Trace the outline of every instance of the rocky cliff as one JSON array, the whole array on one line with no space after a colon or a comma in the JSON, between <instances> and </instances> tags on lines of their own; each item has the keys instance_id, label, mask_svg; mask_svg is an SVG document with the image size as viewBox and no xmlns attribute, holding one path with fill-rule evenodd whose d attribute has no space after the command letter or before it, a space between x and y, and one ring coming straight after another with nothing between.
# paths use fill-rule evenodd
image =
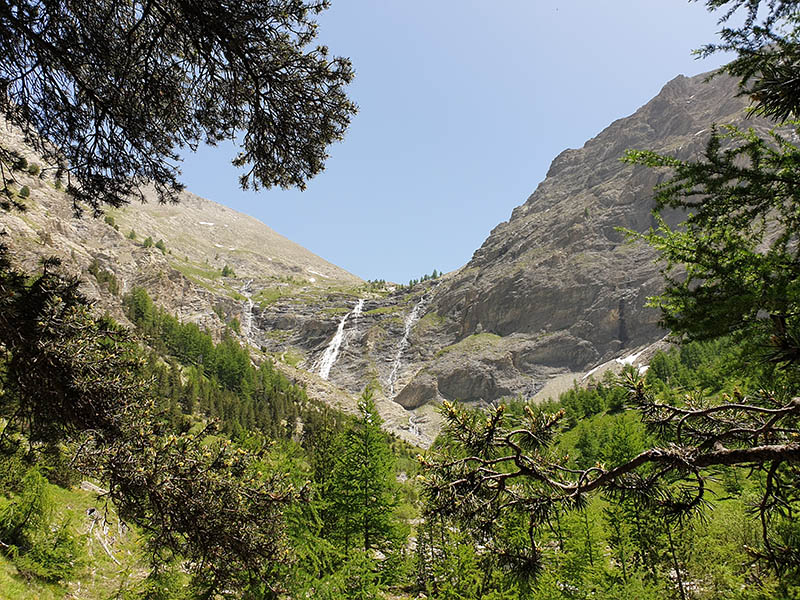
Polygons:
<instances>
[{"instance_id":1,"label":"rocky cliff","mask_svg":"<svg viewBox=\"0 0 800 600\"><path fill-rule=\"evenodd\" d=\"M525 203L514 210L509 221L498 225L468 263L438 289L429 309L444 323L442 340L450 343L418 369L396 400L411 409L441 398L486 402L508 395L532 395L550 379L565 373L580 373L663 337L657 311L645 307L647 297L659 293L663 282L652 250L640 243L629 243L619 227L642 232L652 226L652 190L664 173L620 162L626 149L650 149L684 158L698 156L706 145L712 124L738 124L766 130L768 122L745 118L745 100L736 96L736 84L731 78L699 76L689 78L680 76L669 82L655 98L630 116L613 123L579 149L568 149L554 159L545 179Z\"/></svg>"}]
</instances>

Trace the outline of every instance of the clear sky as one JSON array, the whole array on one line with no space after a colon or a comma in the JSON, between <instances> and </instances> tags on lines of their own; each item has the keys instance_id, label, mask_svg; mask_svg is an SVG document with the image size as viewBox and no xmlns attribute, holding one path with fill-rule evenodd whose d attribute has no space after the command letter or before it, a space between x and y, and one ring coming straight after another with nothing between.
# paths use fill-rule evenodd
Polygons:
<instances>
[{"instance_id":1,"label":"clear sky","mask_svg":"<svg viewBox=\"0 0 800 600\"><path fill-rule=\"evenodd\" d=\"M336 55L350 56L357 74L349 92L360 108L343 142L332 146L325 172L310 181L307 190L244 192L237 188L237 170L230 165L231 147L206 149L185 158L183 179L190 191L251 215L315 253L365 279L384 279L403 283L436 269L447 272L464 265L496 225L509 218L512 209L526 200L544 176L553 158L564 149L580 147L614 120L631 114L678 74L693 75L718 67L723 58L695 60L690 51L715 38L717 16L707 13L702 2L674 0L333 0L333 7L320 16L320 39Z\"/></svg>"}]
</instances>

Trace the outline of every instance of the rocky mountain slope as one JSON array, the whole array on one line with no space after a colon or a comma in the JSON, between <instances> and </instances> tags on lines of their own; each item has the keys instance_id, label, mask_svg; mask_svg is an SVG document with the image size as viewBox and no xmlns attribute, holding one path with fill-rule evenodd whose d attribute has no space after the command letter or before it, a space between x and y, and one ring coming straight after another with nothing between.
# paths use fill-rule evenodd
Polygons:
<instances>
[{"instance_id":1,"label":"rocky mountain slope","mask_svg":"<svg viewBox=\"0 0 800 600\"><path fill-rule=\"evenodd\" d=\"M652 250L640 243L629 243L619 227L645 232L652 224L652 190L664 173L621 163L620 158L627 149L650 149L684 158L699 156L705 147L712 124L739 124L766 130L768 122L745 117L746 100L736 97L736 84L731 78L699 76L688 78L681 75L668 83L655 98L630 116L616 121L579 149L565 150L553 161L546 178L524 204L514 210L510 220L497 226L471 260L438 290L430 308L448 324L447 331L465 351L447 354L422 366L397 399L407 407L419 406L441 397L489 401L508 394L532 394L558 373L579 373L659 339L665 334L658 326L658 312L645 307L646 298L659 292L663 283Z\"/></svg>"},{"instance_id":2,"label":"rocky mountain slope","mask_svg":"<svg viewBox=\"0 0 800 600\"><path fill-rule=\"evenodd\" d=\"M631 116L615 122L579 149L563 151L553 162L545 180L508 221L497 226L466 266L444 277L409 288L369 284L301 248L254 219L187 193L178 206L137 205L109 212L106 219L72 219L70 204L47 177L19 176L32 189L27 213L2 215L17 260L32 266L40 255L61 255L68 270L83 274L87 288L102 308L121 318L120 296L137 284L146 287L157 302L181 318L193 320L215 332L235 323L244 343L249 343L257 360L269 356L313 394L345 410L353 409L355 396L369 383L376 389L380 410L389 428L416 444L430 444L438 428L435 406L440 399L485 403L510 395L533 396L557 382L569 384L600 364L632 359L638 349L663 337L656 312L643 306L647 297L660 291L661 277L649 247L627 243L619 227L642 231L651 226L652 190L661 174L621 163L619 159L628 148L651 149L689 158L702 152L712 123L743 123L745 105L730 78L676 77L657 96ZM1 143L19 148L22 143L15 131L3 130ZM116 292L99 271L114 276ZM746 125L762 128L767 124L751 119Z\"/></svg>"},{"instance_id":3,"label":"rocky mountain slope","mask_svg":"<svg viewBox=\"0 0 800 600\"><path fill-rule=\"evenodd\" d=\"M535 396L553 381L572 382L599 365L633 361L640 349L664 337L656 311L645 307L647 297L658 293L663 283L652 250L640 243L628 243L620 227L642 232L652 225L652 190L663 174L619 161L628 148L651 149L684 157L698 156L704 149L713 124L739 124L766 130L768 122L746 118L744 99L736 97L736 83L727 77L678 77L631 116L616 121L579 149L563 151L553 162L546 178L522 206L515 209L509 221L498 225L466 266L440 280L386 294L328 296L322 311L294 295L264 305L258 315L259 331L273 338L262 342L275 349L289 347L302 356L301 366L317 372L324 353L344 319L338 357L328 374L329 381L353 393L371 381L397 417L389 422L424 443L438 430L434 406L441 399L486 403L511 395ZM361 311L344 320L360 299L366 299ZM410 423L403 424L400 407L412 412ZM639 355L637 365L646 359L646 353Z\"/></svg>"}]
</instances>

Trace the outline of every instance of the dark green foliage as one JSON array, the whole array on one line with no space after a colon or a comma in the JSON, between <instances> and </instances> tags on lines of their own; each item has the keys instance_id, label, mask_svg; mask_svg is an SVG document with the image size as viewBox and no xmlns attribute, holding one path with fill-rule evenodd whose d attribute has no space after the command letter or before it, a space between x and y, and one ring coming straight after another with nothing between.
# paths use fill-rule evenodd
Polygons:
<instances>
[{"instance_id":1,"label":"dark green foliage","mask_svg":"<svg viewBox=\"0 0 800 600\"><path fill-rule=\"evenodd\" d=\"M142 398L143 388L131 375L141 364L139 355L128 343L128 335L109 320L90 318L88 303L78 290L78 281L64 277L56 272L57 261L46 261L42 274L29 282L27 276L10 268L5 252L0 251L0 340L8 356L3 381L4 394L0 406L2 417L26 423L26 434L34 441L58 440L83 430L96 428L111 436L117 432L126 409L122 403ZM118 375L114 377L101 377L101 372Z\"/></svg>"},{"instance_id":2,"label":"dark green foliage","mask_svg":"<svg viewBox=\"0 0 800 600\"><path fill-rule=\"evenodd\" d=\"M429 281L430 280L437 279L443 274L434 269L432 273L424 275L418 279L411 279L408 284L408 287L412 287L416 285L421 282Z\"/></svg>"},{"instance_id":3,"label":"dark green foliage","mask_svg":"<svg viewBox=\"0 0 800 600\"><path fill-rule=\"evenodd\" d=\"M127 238L133 240L135 240L137 236L135 232L132 228L127 235Z\"/></svg>"},{"instance_id":4,"label":"dark green foliage","mask_svg":"<svg viewBox=\"0 0 800 600\"><path fill-rule=\"evenodd\" d=\"M394 477L393 459L386 434L381 429L382 421L376 411L371 391L368 387L362 395L359 405L360 415L346 431L334 442L332 449L335 453L331 475L325 490L325 498L331 505L331 514L336 518L329 531L332 537L343 544L346 556L355 548L360 548L367 554L377 548L387 554L401 534L392 517L397 504L397 487Z\"/></svg>"},{"instance_id":5,"label":"dark green foliage","mask_svg":"<svg viewBox=\"0 0 800 600\"><path fill-rule=\"evenodd\" d=\"M162 254L166 254L167 251L165 243L163 240L164 239L160 239L155 243L155 247L161 250Z\"/></svg>"},{"instance_id":6,"label":"dark green foliage","mask_svg":"<svg viewBox=\"0 0 800 600\"><path fill-rule=\"evenodd\" d=\"M0 383L0 414L4 419L0 464L5 478L19 471L19 450L24 443L32 459L43 449L60 442L73 446L74 465L108 483L110 497L122 516L146 531L149 556L157 569L176 560L186 560L197 594L236 593L254 584L270 586L280 578L280 568L291 559L284 542L282 508L297 498L296 490L284 484L282 475L269 473L263 464L265 446L239 447L219 437L212 424L198 432L175 431L168 413L156 410L157 396L154 379L145 379L146 360L125 331L106 319L92 318L88 304L77 290L77 282L59 275L49 260L42 275L31 278L11 268L4 251L0 253L0 342L4 351ZM37 541L21 558L42 577L64 577L51 563L61 563L70 544L69 527L53 530L54 542ZM23 538L14 537L41 523L24 516L36 514L13 501L2 518L5 539L19 539L18 547L24 549ZM170 378L170 391L179 390L179 378ZM40 502L34 494L28 504Z\"/></svg>"},{"instance_id":7,"label":"dark green foliage","mask_svg":"<svg viewBox=\"0 0 800 600\"><path fill-rule=\"evenodd\" d=\"M289 561L289 550L284 544L282 506L292 501L295 495L279 474L268 474L260 461L263 451L248 452L224 440L213 440L214 429L177 435L156 423L138 417L137 426L126 430L122 436L108 443L106 447L113 460L102 462L101 472L121 516L138 524L149 533L148 546L159 562L166 559L179 558L204 567L195 571L193 584L200 590L222 590L231 585L246 589L254 580L275 581L280 564Z\"/></svg>"},{"instance_id":8,"label":"dark green foliage","mask_svg":"<svg viewBox=\"0 0 800 600\"><path fill-rule=\"evenodd\" d=\"M586 388L577 385L560 396L560 405L564 410L568 423L573 426L581 420L608 410L617 411L621 409L626 397L625 390L620 387L614 377L607 377L603 381Z\"/></svg>"},{"instance_id":9,"label":"dark green foliage","mask_svg":"<svg viewBox=\"0 0 800 600\"><path fill-rule=\"evenodd\" d=\"M229 265L225 264L222 270L222 276L225 277L235 277L235 272Z\"/></svg>"},{"instance_id":10,"label":"dark green foliage","mask_svg":"<svg viewBox=\"0 0 800 600\"><path fill-rule=\"evenodd\" d=\"M245 169L240 181L244 187L299 186L323 169L327 146L341 138L356 108L343 93L353 74L349 60L330 56L326 47L313 45L316 32L315 16L329 5L325 2L248 0L231 4L214 0L206 3L85 1L80 2L19 0L0 15L0 52L5 58L0 68L0 79L9 82L0 109L7 120L25 130L35 148L58 175L70 172L68 189L78 213L82 203L97 211L105 204L116 206L144 196L143 184L153 185L160 201L175 200L182 186L177 182L176 148L236 139L241 131L241 151L233 163Z\"/></svg>"},{"instance_id":11,"label":"dark green foliage","mask_svg":"<svg viewBox=\"0 0 800 600\"><path fill-rule=\"evenodd\" d=\"M313 421L304 423L304 447L313 484L311 502L302 508L302 514L296 515L290 533L299 554L300 562L294 574L298 595L326 598L357 598L382 597L382 590L408 581L411 565L406 548L407 527L397 514L400 486L395 477L395 471L389 436L383 430L368 389L361 398L359 417L343 419L330 411ZM298 471L286 465L284 469Z\"/></svg>"},{"instance_id":12,"label":"dark green foliage","mask_svg":"<svg viewBox=\"0 0 800 600\"><path fill-rule=\"evenodd\" d=\"M317 419L323 418L321 405L309 400L303 388L293 384L267 361L256 367L251 363L249 352L230 336L215 344L210 334L203 331L194 323L181 323L174 317L156 307L143 288L136 288L124 298L127 315L153 348L161 353L172 355L183 367L154 364L148 367L156 378L162 397L173 399L179 413L192 414L197 408L205 414L220 420L224 431L230 435L237 436L245 430L258 430L271 438L286 439L293 437L298 419L302 420L306 427L313 427Z\"/></svg>"},{"instance_id":13,"label":"dark green foliage","mask_svg":"<svg viewBox=\"0 0 800 600\"><path fill-rule=\"evenodd\" d=\"M737 467L711 467L702 477L708 491L700 506L676 519L676 501L690 503L699 483L684 480L680 473L664 476L663 465L643 466L639 477L622 478L598 495L582 494L565 503L553 504L567 473L586 473L587 481L615 465L626 465L654 447L671 448L681 442L660 426L648 433L636 411L611 410L607 399L613 383L609 380L588 390L570 390L541 411L515 401L505 406L502 416L454 412L459 424L439 439L435 455L424 458L426 488L447 470L449 485L458 489L452 496L445 488L434 487L428 498L426 522L418 531L418 578L430 597L482 598L498 588L512 597L561 598L565 589L571 590L570 597L617 598L678 598L682 587L687 598L719 599L785 597L800 581L789 557L780 550L794 547L795 521L775 512L764 516L770 534L765 540L753 522L752 506L761 502L770 485L784 486L778 503L794 516L800 501L791 490L792 467L786 464L784 474L768 485L764 470L754 476L749 462ZM694 343L653 356L647 378L663 400L686 407L685 392L707 382L706 393L718 397L709 407L725 401L726 390L734 389L738 399L784 377L769 364L760 369L745 369L748 344L727 339ZM559 410L575 411L577 406L583 416L573 423L562 417L563 428L548 439L548 420L537 421L537 415L557 414ZM466 469L463 457L486 457L480 470ZM551 478L561 473L559 484L548 483L536 494L537 477ZM514 480L517 465L531 477L523 484ZM750 427L748 413L742 411L735 426ZM518 434L505 441L508 432L525 428L535 435ZM768 554L769 547L780 556L777 571ZM692 419L686 419L684 436L695 430ZM497 436L490 434L507 420L509 427ZM516 443L523 451L515 462ZM532 566L536 578L525 580ZM499 484L483 480L488 475ZM661 487L647 487L661 480Z\"/></svg>"},{"instance_id":14,"label":"dark green foliage","mask_svg":"<svg viewBox=\"0 0 800 600\"><path fill-rule=\"evenodd\" d=\"M676 333L704 339L743 330L764 332L775 336L783 356L775 356L779 360L791 360L795 351L800 358L800 345L796 349L800 295L800 256L796 241L800 225L795 197L800 186L800 150L781 134L773 133L767 141L752 133L729 128L725 134L713 133L701 161L685 161L648 152L629 152L625 160L654 167L669 166L675 173L656 189L656 209L659 226L642 236L659 251L666 265L667 288L653 303L661 309L664 325ZM686 221L678 228L670 228L657 214L664 208L677 208L689 211Z\"/></svg>"},{"instance_id":15,"label":"dark green foliage","mask_svg":"<svg viewBox=\"0 0 800 600\"><path fill-rule=\"evenodd\" d=\"M26 185L24 185L20 190L18 194L20 198L25 199L27 199L30 195L30 188Z\"/></svg>"},{"instance_id":16,"label":"dark green foliage","mask_svg":"<svg viewBox=\"0 0 800 600\"><path fill-rule=\"evenodd\" d=\"M110 215L105 215L104 220L105 223L112 227L116 226L114 217Z\"/></svg>"},{"instance_id":17,"label":"dark green foliage","mask_svg":"<svg viewBox=\"0 0 800 600\"><path fill-rule=\"evenodd\" d=\"M41 168L38 164L32 163L31 163L28 168L28 173L33 176L38 176L41 172Z\"/></svg>"},{"instance_id":18,"label":"dark green foliage","mask_svg":"<svg viewBox=\"0 0 800 600\"><path fill-rule=\"evenodd\" d=\"M497 600L514 600L528 589L502 568L497 555L480 549L455 521L440 519L428 519L417 528L416 565L416 586L431 598L453 600L491 598Z\"/></svg>"},{"instance_id":19,"label":"dark green foliage","mask_svg":"<svg viewBox=\"0 0 800 600\"><path fill-rule=\"evenodd\" d=\"M149 236L143 241L143 246L144 248L148 248L153 247L154 243L152 238L153 237Z\"/></svg>"},{"instance_id":20,"label":"dark green foliage","mask_svg":"<svg viewBox=\"0 0 800 600\"><path fill-rule=\"evenodd\" d=\"M15 156L15 160L13 161L12 165L15 170L20 170L20 171L28 169L28 162L26 158L22 156Z\"/></svg>"}]
</instances>

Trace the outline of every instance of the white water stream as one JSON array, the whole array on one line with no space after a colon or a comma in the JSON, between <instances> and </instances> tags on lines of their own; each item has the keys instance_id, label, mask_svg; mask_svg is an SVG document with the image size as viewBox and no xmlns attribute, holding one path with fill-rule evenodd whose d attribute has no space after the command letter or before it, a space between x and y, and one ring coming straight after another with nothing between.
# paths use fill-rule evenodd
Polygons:
<instances>
[{"instance_id":1,"label":"white water stream","mask_svg":"<svg viewBox=\"0 0 800 600\"><path fill-rule=\"evenodd\" d=\"M395 393L394 386L397 379L398 371L401 364L402 356L409 343L408 340L410 333L414 325L420 318L420 312L429 299L429 296L423 295L406 318L404 325L404 334L399 343L396 354L393 366L387 381L387 386L389 391L388 395L390 399L394 399Z\"/></svg>"},{"instance_id":2,"label":"white water stream","mask_svg":"<svg viewBox=\"0 0 800 600\"><path fill-rule=\"evenodd\" d=\"M423 438L422 432L420 428L420 423L421 419L417 415L412 413L409 417L408 425L408 429L410 433L414 436L418 438Z\"/></svg>"},{"instance_id":3,"label":"white water stream","mask_svg":"<svg viewBox=\"0 0 800 600\"><path fill-rule=\"evenodd\" d=\"M253 308L254 304L249 292L249 288L253 280L249 279L243 286L241 292L244 297L245 295L247 306L243 314L243 321L242 326L244 337L249 345L251 342L251 337L253 318Z\"/></svg>"},{"instance_id":4,"label":"white water stream","mask_svg":"<svg viewBox=\"0 0 800 600\"><path fill-rule=\"evenodd\" d=\"M344 336L344 331L346 323L351 316L355 320L361 315L364 304L364 299L360 299L352 311L348 312L341 320L338 326L336 333L326 348L320 361L319 374L322 379L327 380L329 376L331 368L336 361Z\"/></svg>"}]
</instances>

